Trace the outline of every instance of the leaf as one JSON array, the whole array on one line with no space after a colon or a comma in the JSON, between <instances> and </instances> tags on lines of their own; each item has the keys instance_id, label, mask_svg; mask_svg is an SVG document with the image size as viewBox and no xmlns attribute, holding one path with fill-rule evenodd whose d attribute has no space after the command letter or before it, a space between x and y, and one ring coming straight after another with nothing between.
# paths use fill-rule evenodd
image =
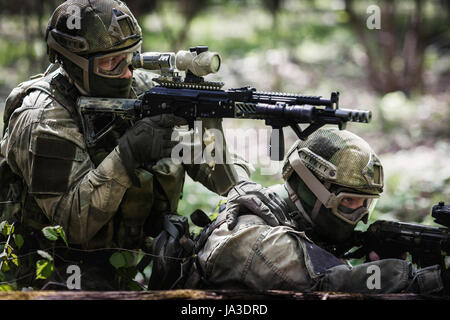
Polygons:
<instances>
[{"instance_id":1,"label":"leaf","mask_svg":"<svg viewBox=\"0 0 450 320\"><path fill-rule=\"evenodd\" d=\"M42 229L42 231L44 235L48 240L55 241L60 237L65 243L68 248L68 244L65 232L62 226L56 225L58 226L48 226Z\"/></svg>"},{"instance_id":2,"label":"leaf","mask_svg":"<svg viewBox=\"0 0 450 320\"><path fill-rule=\"evenodd\" d=\"M9 265L7 261L3 261L2 269L0 271L6 272L10 270L10 269Z\"/></svg>"},{"instance_id":3,"label":"leaf","mask_svg":"<svg viewBox=\"0 0 450 320\"><path fill-rule=\"evenodd\" d=\"M10 259L17 267L19 263L17 256L18 255L12 254L11 253L11 258L13 259Z\"/></svg>"},{"instance_id":4,"label":"leaf","mask_svg":"<svg viewBox=\"0 0 450 320\"><path fill-rule=\"evenodd\" d=\"M117 269L125 266L126 264L126 260L124 256L121 252L115 252L110 258L109 260L111 264L112 265Z\"/></svg>"},{"instance_id":5,"label":"leaf","mask_svg":"<svg viewBox=\"0 0 450 320\"><path fill-rule=\"evenodd\" d=\"M50 226L43 228L42 231L44 235L48 240L55 241L58 239L58 232L56 227L52 226Z\"/></svg>"},{"instance_id":6,"label":"leaf","mask_svg":"<svg viewBox=\"0 0 450 320\"><path fill-rule=\"evenodd\" d=\"M8 244L6 244L6 248L7 254L8 256L12 254L13 250L13 248Z\"/></svg>"},{"instance_id":7,"label":"leaf","mask_svg":"<svg viewBox=\"0 0 450 320\"><path fill-rule=\"evenodd\" d=\"M24 242L24 241L23 237L19 234L14 234L13 237L14 237L14 241L17 246L19 249L23 246Z\"/></svg>"},{"instance_id":8,"label":"leaf","mask_svg":"<svg viewBox=\"0 0 450 320\"><path fill-rule=\"evenodd\" d=\"M49 261L53 261L53 257L48 253L42 250L37 250L37 253L42 257Z\"/></svg>"},{"instance_id":9,"label":"leaf","mask_svg":"<svg viewBox=\"0 0 450 320\"><path fill-rule=\"evenodd\" d=\"M1 223L0 224L0 231L4 236L8 236L9 234L14 232L14 226L11 226L6 220Z\"/></svg>"},{"instance_id":10,"label":"leaf","mask_svg":"<svg viewBox=\"0 0 450 320\"><path fill-rule=\"evenodd\" d=\"M0 292L3 291L13 291L14 289L11 285L5 284L1 284L0 287Z\"/></svg>"},{"instance_id":11,"label":"leaf","mask_svg":"<svg viewBox=\"0 0 450 320\"><path fill-rule=\"evenodd\" d=\"M6 236L7 234L6 235L4 231L3 231L6 225L7 225L7 221L5 220L6 221L2 221L0 224L0 232L4 235Z\"/></svg>"},{"instance_id":12,"label":"leaf","mask_svg":"<svg viewBox=\"0 0 450 320\"><path fill-rule=\"evenodd\" d=\"M67 247L69 247L66 237L66 235L64 230L61 226L58 230L58 233L59 235L65 243Z\"/></svg>"},{"instance_id":13,"label":"leaf","mask_svg":"<svg viewBox=\"0 0 450 320\"><path fill-rule=\"evenodd\" d=\"M52 262L48 260L41 259L36 262L36 279L47 279L52 273L54 269L53 263Z\"/></svg>"}]
</instances>

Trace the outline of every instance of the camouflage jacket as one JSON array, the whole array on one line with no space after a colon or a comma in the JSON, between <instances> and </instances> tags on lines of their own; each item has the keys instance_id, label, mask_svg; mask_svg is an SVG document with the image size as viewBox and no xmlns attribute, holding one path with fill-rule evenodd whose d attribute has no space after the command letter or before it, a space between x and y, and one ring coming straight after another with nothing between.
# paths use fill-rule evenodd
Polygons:
<instances>
[{"instance_id":1,"label":"camouflage jacket","mask_svg":"<svg viewBox=\"0 0 450 320\"><path fill-rule=\"evenodd\" d=\"M285 290L304 291L332 291L366 293L393 293L405 291L411 292L430 293L440 292L443 288L439 267L436 266L415 270L410 262L398 259L387 259L351 266L315 244L301 231L289 226L282 225L273 227L268 225L256 215L241 215L234 230L229 231L226 223L220 224L211 234L198 254L198 260L201 272L208 286L218 289ZM284 200L286 213L294 211L296 206L291 202L283 185L270 187ZM218 220L223 219L227 211L220 213Z\"/></svg>"},{"instance_id":2,"label":"camouflage jacket","mask_svg":"<svg viewBox=\"0 0 450 320\"><path fill-rule=\"evenodd\" d=\"M144 220L149 220L154 213L175 212L180 198L186 173L212 191L225 195L234 183L248 178L250 173L247 164L236 156L231 156L235 164L218 166L214 170L207 164L187 165L177 164L168 159L162 159L151 168L141 169L139 176L144 190L134 190L119 156L117 140L120 135L113 136L105 146L92 150L87 149L75 106L64 106L51 95L40 90L32 90L25 96L21 105L12 114L1 142L1 154L7 161L12 170L23 179L25 187L22 214L22 221L30 227L39 228L49 224L63 226L70 243L87 248L111 246L118 231L116 217L128 195L128 215L132 224L134 219L142 224ZM135 70L132 95L133 98L152 86L151 74ZM48 80L43 85L47 85L49 93L58 89ZM215 126L222 130L221 121L210 122L205 126ZM146 223L154 228L154 223ZM139 213L133 212L134 207Z\"/></svg>"}]
</instances>

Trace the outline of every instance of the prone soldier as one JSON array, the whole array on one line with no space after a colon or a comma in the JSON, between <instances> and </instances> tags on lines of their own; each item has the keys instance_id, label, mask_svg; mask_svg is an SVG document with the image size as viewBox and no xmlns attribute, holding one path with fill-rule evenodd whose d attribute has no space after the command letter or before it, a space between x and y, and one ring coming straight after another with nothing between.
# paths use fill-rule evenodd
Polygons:
<instances>
[{"instance_id":1,"label":"prone soldier","mask_svg":"<svg viewBox=\"0 0 450 320\"><path fill-rule=\"evenodd\" d=\"M352 267L325 249L346 241L351 237L357 222L362 221L366 223L383 189L383 170L380 160L370 146L358 136L345 130L319 129L304 141L298 140L286 155L282 173L285 183L254 191L251 182L234 187L227 197L231 201L200 237L197 250L197 268L187 283L208 288L265 290L272 289L302 291L332 291L370 293L385 293L406 292L433 293L448 292L450 282L449 272L436 265L416 270L410 262L402 259L377 259ZM379 270L378 281L368 278L374 275L374 270ZM235 198L241 198L240 203L235 202ZM261 198L257 193L265 193Z\"/></svg>"}]
</instances>

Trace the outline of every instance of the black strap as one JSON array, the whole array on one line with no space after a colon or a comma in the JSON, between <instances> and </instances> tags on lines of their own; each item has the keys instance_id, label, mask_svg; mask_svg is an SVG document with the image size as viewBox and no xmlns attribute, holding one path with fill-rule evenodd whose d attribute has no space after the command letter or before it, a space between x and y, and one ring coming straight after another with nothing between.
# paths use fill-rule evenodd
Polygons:
<instances>
[{"instance_id":1,"label":"black strap","mask_svg":"<svg viewBox=\"0 0 450 320\"><path fill-rule=\"evenodd\" d=\"M57 95L49 94L69 112L76 121L81 131L82 125L81 119L79 114L76 110L76 105L79 94L78 90L76 89L75 85L71 84L67 78L63 74L58 72L51 79L50 84L55 87L57 91Z\"/></svg>"},{"instance_id":2,"label":"black strap","mask_svg":"<svg viewBox=\"0 0 450 320\"><path fill-rule=\"evenodd\" d=\"M195 244L194 253L197 254L203 247L207 240L214 230L221 226L225 221L226 223L226 215L225 213L221 213L207 228L203 229L198 238Z\"/></svg>"}]
</instances>

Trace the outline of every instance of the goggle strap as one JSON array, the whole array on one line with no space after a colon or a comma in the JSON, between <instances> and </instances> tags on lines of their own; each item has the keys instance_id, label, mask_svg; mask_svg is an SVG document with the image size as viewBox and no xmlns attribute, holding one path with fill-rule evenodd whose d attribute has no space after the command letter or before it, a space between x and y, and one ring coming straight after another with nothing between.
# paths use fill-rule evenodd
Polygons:
<instances>
[{"instance_id":1,"label":"goggle strap","mask_svg":"<svg viewBox=\"0 0 450 320\"><path fill-rule=\"evenodd\" d=\"M320 202L326 206L328 202L331 197L331 194L325 187L313 174L302 162L297 152L293 152L289 157L289 161L291 165L297 174L305 183L311 191L315 194L317 198Z\"/></svg>"},{"instance_id":2,"label":"goggle strap","mask_svg":"<svg viewBox=\"0 0 450 320\"><path fill-rule=\"evenodd\" d=\"M289 196L292 202L294 202L295 206L296 206L300 213L305 219L309 223L313 226L314 226L314 223L306 212L304 208L301 203L300 199L299 198L293 189L287 181L286 180L285 184L289 194Z\"/></svg>"},{"instance_id":3,"label":"goggle strap","mask_svg":"<svg viewBox=\"0 0 450 320\"><path fill-rule=\"evenodd\" d=\"M311 215L312 220L315 220L320 210L322 204L320 200L318 198L316 201L313 209Z\"/></svg>"},{"instance_id":4,"label":"goggle strap","mask_svg":"<svg viewBox=\"0 0 450 320\"><path fill-rule=\"evenodd\" d=\"M57 42L52 35L52 32L49 32L47 42L49 47L55 50L61 54L80 67L83 71L83 80L84 90L89 91L89 60L77 55L66 49Z\"/></svg>"}]
</instances>

